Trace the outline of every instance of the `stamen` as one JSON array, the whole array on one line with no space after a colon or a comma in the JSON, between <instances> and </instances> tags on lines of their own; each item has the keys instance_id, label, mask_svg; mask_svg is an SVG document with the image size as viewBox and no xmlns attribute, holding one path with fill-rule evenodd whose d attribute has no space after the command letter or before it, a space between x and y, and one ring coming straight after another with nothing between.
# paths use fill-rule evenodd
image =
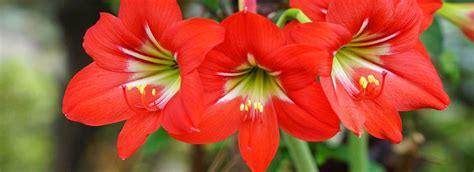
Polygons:
<instances>
[{"instance_id":1,"label":"stamen","mask_svg":"<svg viewBox=\"0 0 474 172\"><path fill-rule=\"evenodd\" d=\"M352 94L354 99L358 100L365 99L372 99L376 98L381 95L384 89L385 83L384 85L386 75L389 74L385 71L383 71L382 74L382 81L380 82L375 76L371 74L366 77L362 76L359 79L359 84L361 87L361 89L357 95ZM380 88L378 90L377 88L380 84L381 84Z\"/></svg>"},{"instance_id":2,"label":"stamen","mask_svg":"<svg viewBox=\"0 0 474 172\"><path fill-rule=\"evenodd\" d=\"M137 113L141 113L148 112L145 108L142 108L131 105L131 104L128 98L127 90L128 86L122 86L122 90L124 97L125 101L131 110Z\"/></svg>"},{"instance_id":3,"label":"stamen","mask_svg":"<svg viewBox=\"0 0 474 172\"><path fill-rule=\"evenodd\" d=\"M361 78L360 76L359 83L362 87L362 88L366 89L368 84L368 83L367 79L363 76Z\"/></svg>"}]
</instances>

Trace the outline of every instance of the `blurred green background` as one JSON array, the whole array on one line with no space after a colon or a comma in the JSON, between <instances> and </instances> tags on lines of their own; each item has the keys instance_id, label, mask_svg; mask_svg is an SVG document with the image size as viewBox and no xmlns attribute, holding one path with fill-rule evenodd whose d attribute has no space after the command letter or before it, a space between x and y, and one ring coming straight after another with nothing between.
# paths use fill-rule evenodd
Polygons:
<instances>
[{"instance_id":1,"label":"blurred green background","mask_svg":"<svg viewBox=\"0 0 474 172\"><path fill-rule=\"evenodd\" d=\"M66 120L61 112L61 101L65 86L72 75L91 61L82 48L82 37L86 29L97 21L99 11L117 12L118 1L94 0L0 0L0 172L32 171L36 172L51 171L163 171L167 172L196 171L249 171L238 153L235 138L230 138L225 141L211 145L190 145L171 140L162 129L152 135L144 146L128 160L122 161L116 155L115 143L122 123L100 127L89 127ZM424 172L468 172L474 169L474 46L453 24L437 17L431 28L421 36L426 44L452 101L450 106L446 111L421 110L402 114L404 125L404 140L401 144L393 145L386 141L371 138L370 145L371 171L378 172L390 171L401 172L415 171ZM347 171L347 160L351 158L345 143L347 132L343 132L327 142L309 144L322 171ZM228 0L179 0L185 17L207 17L219 20L235 11L235 2ZM282 172L295 171L283 141L281 146L268 171ZM259 5L259 12L274 19L287 7L287 2L275 0L260 0ZM474 2L469 0L463 2Z\"/></svg>"}]
</instances>

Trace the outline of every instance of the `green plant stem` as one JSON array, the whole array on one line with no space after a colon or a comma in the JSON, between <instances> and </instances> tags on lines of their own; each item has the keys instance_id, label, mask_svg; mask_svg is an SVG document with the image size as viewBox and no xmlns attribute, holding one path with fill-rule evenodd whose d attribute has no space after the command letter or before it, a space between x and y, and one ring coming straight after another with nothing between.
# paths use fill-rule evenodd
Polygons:
<instances>
[{"instance_id":1,"label":"green plant stem","mask_svg":"<svg viewBox=\"0 0 474 172\"><path fill-rule=\"evenodd\" d=\"M282 13L277 22L276 25L280 27L281 28L285 26L287 22L291 19L295 19L299 21L301 23L307 23L312 22L300 9L292 8L287 10L286 10Z\"/></svg>"},{"instance_id":2,"label":"green plant stem","mask_svg":"<svg viewBox=\"0 0 474 172\"><path fill-rule=\"evenodd\" d=\"M317 166L309 148L307 143L291 136L282 131L282 134L285 141L290 155L297 170L297 171L302 172L318 172Z\"/></svg>"},{"instance_id":3,"label":"green plant stem","mask_svg":"<svg viewBox=\"0 0 474 172\"><path fill-rule=\"evenodd\" d=\"M368 146L368 136L367 134L363 134L360 138L354 134L350 133L349 134L349 149L351 157L349 161L350 171L351 172L368 172L369 170Z\"/></svg>"}]
</instances>

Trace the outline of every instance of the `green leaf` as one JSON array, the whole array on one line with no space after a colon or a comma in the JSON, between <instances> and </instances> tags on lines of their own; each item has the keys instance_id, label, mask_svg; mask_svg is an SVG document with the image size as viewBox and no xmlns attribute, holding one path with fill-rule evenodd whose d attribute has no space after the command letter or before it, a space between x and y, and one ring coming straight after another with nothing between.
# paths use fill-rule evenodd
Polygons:
<instances>
[{"instance_id":1,"label":"green leaf","mask_svg":"<svg viewBox=\"0 0 474 172\"><path fill-rule=\"evenodd\" d=\"M171 139L169 135L163 129L159 129L159 130L149 136L146 142L143 147L143 152L146 154L153 154L158 152L159 151L169 147Z\"/></svg>"},{"instance_id":2,"label":"green leaf","mask_svg":"<svg viewBox=\"0 0 474 172\"><path fill-rule=\"evenodd\" d=\"M433 23L429 29L422 33L421 38L422 41L426 47L429 53L432 57L438 57L442 54L443 50L443 41L444 43L443 35L441 31L440 22L439 24L438 18L434 18Z\"/></svg>"},{"instance_id":3,"label":"green leaf","mask_svg":"<svg viewBox=\"0 0 474 172\"><path fill-rule=\"evenodd\" d=\"M217 12L219 9L219 1L217 0L201 0L202 4L208 8L214 11L215 12Z\"/></svg>"},{"instance_id":4,"label":"green leaf","mask_svg":"<svg viewBox=\"0 0 474 172\"><path fill-rule=\"evenodd\" d=\"M449 50L445 50L441 56L440 57L440 64L441 70L448 78L454 85L459 85L459 83L461 79L461 70L460 70L457 57L455 53Z\"/></svg>"}]
</instances>

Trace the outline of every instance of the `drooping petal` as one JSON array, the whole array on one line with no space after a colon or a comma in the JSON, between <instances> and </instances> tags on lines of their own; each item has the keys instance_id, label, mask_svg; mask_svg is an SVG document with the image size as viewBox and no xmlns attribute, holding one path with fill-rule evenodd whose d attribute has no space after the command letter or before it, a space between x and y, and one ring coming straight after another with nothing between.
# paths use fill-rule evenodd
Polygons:
<instances>
[{"instance_id":1,"label":"drooping petal","mask_svg":"<svg viewBox=\"0 0 474 172\"><path fill-rule=\"evenodd\" d=\"M142 40L146 40L148 37L146 33L146 27L149 27L153 34L156 39L159 40L163 34L164 30L182 19L181 12L178 4L176 0L121 0L120 3L119 13L119 17L124 23L127 28L128 29L135 34Z\"/></svg>"},{"instance_id":2,"label":"drooping petal","mask_svg":"<svg viewBox=\"0 0 474 172\"><path fill-rule=\"evenodd\" d=\"M208 52L215 46L220 43L224 40L224 28L214 21L207 19L191 19L183 21L177 23L171 27L167 28L163 35L161 41L165 47L174 52L178 62L182 75L188 74L195 69L201 64L205 57Z\"/></svg>"},{"instance_id":3,"label":"drooping petal","mask_svg":"<svg viewBox=\"0 0 474 172\"><path fill-rule=\"evenodd\" d=\"M195 132L187 134L183 134L179 135L171 134L174 138L188 143L197 144L208 144L220 141L225 139L236 132L240 125L240 122L242 118L242 112L238 110L240 103L238 99L228 102L222 102L214 105L207 108L203 114L202 121L198 127L199 132Z\"/></svg>"},{"instance_id":4,"label":"drooping petal","mask_svg":"<svg viewBox=\"0 0 474 172\"><path fill-rule=\"evenodd\" d=\"M197 131L195 126L191 120L190 116L188 115L183 107L183 100L182 93L178 92L167 104L163 110L162 124L165 129L170 133L175 134L184 134L193 132Z\"/></svg>"},{"instance_id":5,"label":"drooping petal","mask_svg":"<svg viewBox=\"0 0 474 172\"><path fill-rule=\"evenodd\" d=\"M199 73L196 69L194 71L186 75L181 76L181 86L180 90L168 103L165 107L163 114L163 125L169 133L178 134L188 133L197 131L201 116L203 112L205 103L204 99L202 83L200 77Z\"/></svg>"},{"instance_id":6,"label":"drooping petal","mask_svg":"<svg viewBox=\"0 0 474 172\"><path fill-rule=\"evenodd\" d=\"M274 106L270 104L265 106L264 112L259 120L247 120L242 123L239 130L239 148L242 156L245 161L252 171L257 172L263 172L269 167L270 163L275 155L278 148L280 138L279 136L278 123L277 119Z\"/></svg>"},{"instance_id":7,"label":"drooping petal","mask_svg":"<svg viewBox=\"0 0 474 172\"><path fill-rule=\"evenodd\" d=\"M308 17L314 21L324 21L326 20L326 16L328 12L328 7L331 0L291 0L290 2L290 6L294 8L298 8L302 10Z\"/></svg>"},{"instance_id":8,"label":"drooping petal","mask_svg":"<svg viewBox=\"0 0 474 172\"><path fill-rule=\"evenodd\" d=\"M396 109L387 98L382 95L377 98L372 100L361 100L361 102L358 102L358 109L365 113L364 116L365 120L364 127L367 132L373 136L382 139L387 139L394 143L400 143L403 137L402 132L402 123L399 114Z\"/></svg>"},{"instance_id":9,"label":"drooping petal","mask_svg":"<svg viewBox=\"0 0 474 172\"><path fill-rule=\"evenodd\" d=\"M314 80L312 85L300 90L292 91L288 91L288 95L293 102L282 101L279 99L272 99L276 109L278 109L277 114L280 127L291 135L300 139L308 141L323 141L335 135L339 130L339 119L331 107L319 83L318 84ZM281 81L285 83L285 80Z\"/></svg>"},{"instance_id":10,"label":"drooping petal","mask_svg":"<svg viewBox=\"0 0 474 172\"><path fill-rule=\"evenodd\" d=\"M106 13L101 13L100 20L92 27L85 33L84 39L83 46L85 50L95 61L97 65L109 70L121 72L126 71L127 67L128 56L122 52L123 48L131 50L140 47L143 43L142 41L126 28L120 19L110 14Z\"/></svg>"},{"instance_id":11,"label":"drooping petal","mask_svg":"<svg viewBox=\"0 0 474 172\"><path fill-rule=\"evenodd\" d=\"M120 86L127 81L130 75L129 73L119 73L113 72L100 68L94 63L92 63L79 72L70 82L66 90L63 101L63 112L68 119L86 124L95 126L113 123L124 120L125 120L135 113L128 107L123 94L123 88Z\"/></svg>"},{"instance_id":12,"label":"drooping petal","mask_svg":"<svg viewBox=\"0 0 474 172\"><path fill-rule=\"evenodd\" d=\"M154 132L160 127L160 123L161 117L159 113L146 113L135 115L126 121L124 126L121 131L119 135L117 144L118 154L120 158L125 159L129 157L143 144L144 144L148 136L149 135Z\"/></svg>"},{"instance_id":13,"label":"drooping petal","mask_svg":"<svg viewBox=\"0 0 474 172\"><path fill-rule=\"evenodd\" d=\"M443 89L441 81L433 65L427 57L423 56L422 51L415 49L402 54L387 56L382 56L381 59L383 62L383 67L392 72L387 75L385 89L383 94L395 103L398 111L405 111L423 108L434 108L440 110L445 109L450 102L450 99Z\"/></svg>"},{"instance_id":14,"label":"drooping petal","mask_svg":"<svg viewBox=\"0 0 474 172\"><path fill-rule=\"evenodd\" d=\"M283 33L276 25L266 18L257 14L246 12L239 12L228 17L221 23L226 30L226 37L223 43L217 46L215 50L223 52L227 56L245 61L247 60L247 56L249 53L253 54L256 58L264 56L269 54L286 43L286 39Z\"/></svg>"},{"instance_id":15,"label":"drooping petal","mask_svg":"<svg viewBox=\"0 0 474 172\"><path fill-rule=\"evenodd\" d=\"M323 90L329 101L333 110L334 110L345 127L352 131L358 135L362 134L363 129L363 125L365 121L364 116L364 112L358 109L358 105L346 91L342 85L338 80L335 81L337 85L335 87L332 77L320 77L320 79Z\"/></svg>"},{"instance_id":16,"label":"drooping petal","mask_svg":"<svg viewBox=\"0 0 474 172\"><path fill-rule=\"evenodd\" d=\"M324 90L333 108L346 128L352 131L357 135L361 135L363 131L363 127L369 133L374 136L381 139L388 139L394 143L398 143L402 140L401 127L401 121L398 113L395 107L389 99L381 95L373 99L364 99L356 100L345 90L339 80L335 81L337 85L334 87L331 77L321 77L321 82Z\"/></svg>"},{"instance_id":17,"label":"drooping petal","mask_svg":"<svg viewBox=\"0 0 474 172\"><path fill-rule=\"evenodd\" d=\"M424 15L424 18L422 23L421 30L422 31L426 30L432 23L433 19L434 16L433 16L437 9L438 10L443 4L444 3L440 0L417 0L419 6L422 10Z\"/></svg>"}]
</instances>

